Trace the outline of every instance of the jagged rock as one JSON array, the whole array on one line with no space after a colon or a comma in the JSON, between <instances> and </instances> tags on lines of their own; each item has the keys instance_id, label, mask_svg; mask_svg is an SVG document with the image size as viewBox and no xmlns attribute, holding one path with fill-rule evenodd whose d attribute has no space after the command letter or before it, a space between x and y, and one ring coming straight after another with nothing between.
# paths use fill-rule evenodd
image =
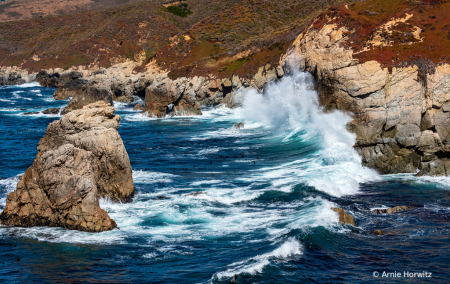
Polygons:
<instances>
[{"instance_id":1,"label":"jagged rock","mask_svg":"<svg viewBox=\"0 0 450 284\"><path fill-rule=\"evenodd\" d=\"M244 124L242 123L243 122L239 123L235 125L234 126L235 129L240 129L244 128Z\"/></svg>"},{"instance_id":2,"label":"jagged rock","mask_svg":"<svg viewBox=\"0 0 450 284\"><path fill-rule=\"evenodd\" d=\"M341 208L330 208L334 211L338 213L339 217L339 222L343 224L347 224L351 225L356 226L356 224L354 220L353 216L352 216L347 213Z\"/></svg>"},{"instance_id":3,"label":"jagged rock","mask_svg":"<svg viewBox=\"0 0 450 284\"><path fill-rule=\"evenodd\" d=\"M74 96L67 106L65 110L71 111L83 108L85 106L94 103L98 101L103 101L112 105L113 105L111 86L109 77L102 74L100 74L90 78L85 87L83 87L83 91L78 93L74 93Z\"/></svg>"},{"instance_id":4,"label":"jagged rock","mask_svg":"<svg viewBox=\"0 0 450 284\"><path fill-rule=\"evenodd\" d=\"M63 118L50 124L45 135L38 144L38 153L32 165L18 183L16 190L8 195L6 207L0 216L0 222L5 225L22 226L26 227L35 226L58 226L67 228L92 232L98 232L114 229L116 224L99 205L99 197L109 198L115 201L129 202L134 194L134 187L131 174L131 166L123 143L117 131L120 123L120 117L114 115L114 108L102 102L97 102L66 114Z\"/></svg>"}]
</instances>

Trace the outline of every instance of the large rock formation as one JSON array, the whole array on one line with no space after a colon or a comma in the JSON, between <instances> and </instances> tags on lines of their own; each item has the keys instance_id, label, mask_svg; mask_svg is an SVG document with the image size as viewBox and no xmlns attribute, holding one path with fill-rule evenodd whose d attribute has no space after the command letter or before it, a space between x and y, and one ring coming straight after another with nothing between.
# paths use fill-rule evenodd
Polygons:
<instances>
[{"instance_id":1,"label":"large rock formation","mask_svg":"<svg viewBox=\"0 0 450 284\"><path fill-rule=\"evenodd\" d=\"M16 190L8 195L6 207L0 216L0 222L5 225L22 226L56 226L92 232L99 232L115 228L116 224L99 205L99 198L109 198L114 201L130 202L134 194L134 189L129 158L117 130L120 123L120 117L114 114L114 108L103 102L98 102L66 114L63 118L50 124L45 135L38 144L38 153L32 165L25 173L19 182Z\"/></svg>"},{"instance_id":2,"label":"large rock formation","mask_svg":"<svg viewBox=\"0 0 450 284\"><path fill-rule=\"evenodd\" d=\"M357 136L356 148L362 156L363 164L378 169L382 174L395 173L415 173L420 169L420 174L435 175L450 175L450 169L450 79L450 66L442 60L440 65L433 63L436 58L429 59L427 53L417 55L422 59L418 60L407 58L409 50L422 50L422 45L438 46L434 37L420 34L426 30L417 27L413 20L421 14L417 10L422 6L412 6L398 17L383 15L387 20L383 21L381 16L374 12L368 14L364 5L368 5L363 2L348 6L332 9L315 20L295 41L292 47L282 61L286 70L298 69L310 72L316 77L320 103L330 109L338 109L352 113L354 118L349 127ZM422 7L426 11L421 13L435 13L442 1L435 1L437 6ZM403 56L405 61L399 61Z\"/></svg>"}]
</instances>

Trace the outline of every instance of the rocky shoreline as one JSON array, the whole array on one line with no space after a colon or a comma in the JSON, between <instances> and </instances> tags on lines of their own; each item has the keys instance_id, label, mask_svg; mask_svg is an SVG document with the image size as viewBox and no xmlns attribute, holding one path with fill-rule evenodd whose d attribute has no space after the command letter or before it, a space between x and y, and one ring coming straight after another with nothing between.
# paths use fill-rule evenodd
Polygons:
<instances>
[{"instance_id":1,"label":"rocky shoreline","mask_svg":"<svg viewBox=\"0 0 450 284\"><path fill-rule=\"evenodd\" d=\"M138 96L146 102L144 106L136 105L135 109L150 117L201 115L200 106L225 104L229 107L239 106L246 92L251 89L263 92L265 86L296 70L300 70L311 73L315 79L320 103L328 110L337 109L348 113L354 118L347 128L356 135L355 148L361 156L363 165L375 169L382 174L413 173L420 175L442 176L450 174L450 65L443 63L437 65L424 59L401 67L386 67L376 60L361 61L358 57L361 52L373 53L378 48L393 45L382 31L396 28L402 23L412 30L411 41L399 45L411 45L421 43L424 39L414 25L407 23L415 17L407 13L402 17L395 18L374 29L372 38L364 44L363 50L356 50L351 47L358 29L348 26L344 20L335 15L337 10L330 9L329 13L320 16L305 29L281 58L278 66L265 65L260 67L251 80L234 75L229 78L217 78L212 75L172 78L168 76L169 72L160 68L155 62L151 62L141 71L137 71L138 63L130 61L114 65L109 68L94 68L73 67L65 71L59 68L32 73L15 67L0 67L0 85L12 85L38 81L42 86L57 88L54 95L55 100L72 98L62 114L79 109L95 101L133 103ZM339 7L341 13L351 12L351 6Z\"/></svg>"}]
</instances>

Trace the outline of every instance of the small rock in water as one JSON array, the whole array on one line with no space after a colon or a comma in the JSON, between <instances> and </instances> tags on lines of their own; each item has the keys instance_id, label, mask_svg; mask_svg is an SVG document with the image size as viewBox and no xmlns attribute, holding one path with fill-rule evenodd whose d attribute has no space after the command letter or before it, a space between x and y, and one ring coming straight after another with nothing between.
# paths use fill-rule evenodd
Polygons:
<instances>
[{"instance_id":1,"label":"small rock in water","mask_svg":"<svg viewBox=\"0 0 450 284\"><path fill-rule=\"evenodd\" d=\"M372 211L372 213L379 214L386 214L384 213L390 214L398 212L400 212L412 209L412 207L410 206L396 206L386 209L376 209Z\"/></svg>"},{"instance_id":2,"label":"small rock in water","mask_svg":"<svg viewBox=\"0 0 450 284\"><path fill-rule=\"evenodd\" d=\"M45 110L41 113L46 114L59 114L60 110L59 108L50 108Z\"/></svg>"},{"instance_id":3,"label":"small rock in water","mask_svg":"<svg viewBox=\"0 0 450 284\"><path fill-rule=\"evenodd\" d=\"M169 197L163 196L157 196L156 198L159 200L170 199Z\"/></svg>"},{"instance_id":4,"label":"small rock in water","mask_svg":"<svg viewBox=\"0 0 450 284\"><path fill-rule=\"evenodd\" d=\"M236 129L240 129L244 128L244 124L242 122L237 124L233 127Z\"/></svg>"},{"instance_id":5,"label":"small rock in water","mask_svg":"<svg viewBox=\"0 0 450 284\"><path fill-rule=\"evenodd\" d=\"M231 284L232 284L236 283L237 279L239 276L237 273L236 275L234 275L230 283Z\"/></svg>"},{"instance_id":6,"label":"small rock in water","mask_svg":"<svg viewBox=\"0 0 450 284\"><path fill-rule=\"evenodd\" d=\"M334 211L338 213L339 217L339 222L343 224L349 224L355 226L356 226L356 224L354 220L353 216L352 216L347 213L341 208L330 208Z\"/></svg>"},{"instance_id":7,"label":"small rock in water","mask_svg":"<svg viewBox=\"0 0 450 284\"><path fill-rule=\"evenodd\" d=\"M188 196L197 196L201 194L207 194L204 192L196 192L191 194L185 195Z\"/></svg>"},{"instance_id":8,"label":"small rock in water","mask_svg":"<svg viewBox=\"0 0 450 284\"><path fill-rule=\"evenodd\" d=\"M23 113L23 115L32 115L39 114L39 112L26 112L28 113Z\"/></svg>"},{"instance_id":9,"label":"small rock in water","mask_svg":"<svg viewBox=\"0 0 450 284\"><path fill-rule=\"evenodd\" d=\"M380 230L376 230L375 229L374 234L380 236L384 235L384 233Z\"/></svg>"},{"instance_id":10,"label":"small rock in water","mask_svg":"<svg viewBox=\"0 0 450 284\"><path fill-rule=\"evenodd\" d=\"M137 104L134 106L134 110L144 110L144 106L143 108L142 104Z\"/></svg>"}]
</instances>

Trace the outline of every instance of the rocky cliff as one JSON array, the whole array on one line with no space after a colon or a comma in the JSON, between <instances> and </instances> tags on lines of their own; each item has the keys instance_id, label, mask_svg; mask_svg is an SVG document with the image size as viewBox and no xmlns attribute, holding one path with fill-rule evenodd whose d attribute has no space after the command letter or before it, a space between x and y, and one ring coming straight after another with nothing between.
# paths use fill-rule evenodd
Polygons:
<instances>
[{"instance_id":1,"label":"rocky cliff","mask_svg":"<svg viewBox=\"0 0 450 284\"><path fill-rule=\"evenodd\" d=\"M114 229L116 224L99 205L99 197L108 198L114 201L130 202L134 194L134 189L129 158L122 141L117 131L120 123L120 117L114 114L114 108L102 101L85 106L80 110L73 111L49 125L45 135L38 144L38 153L32 165L25 173L19 182L16 190L8 195L6 207L0 215L0 224L26 227L37 226L44 226L61 227L92 232L98 232Z\"/></svg>"},{"instance_id":2,"label":"rocky cliff","mask_svg":"<svg viewBox=\"0 0 450 284\"><path fill-rule=\"evenodd\" d=\"M450 39L447 35L450 20L442 11L450 10L450 3L446 1L416 1L387 4L383 1L374 0L334 8L318 17L295 41L292 47L281 62L289 70L300 69L311 73L315 76L321 103L329 109L338 109L352 113L354 120L348 127L357 135L357 143L355 147L362 156L364 165L378 169L382 174L395 173L415 173L431 175L450 175L450 66L448 62Z\"/></svg>"}]
</instances>

